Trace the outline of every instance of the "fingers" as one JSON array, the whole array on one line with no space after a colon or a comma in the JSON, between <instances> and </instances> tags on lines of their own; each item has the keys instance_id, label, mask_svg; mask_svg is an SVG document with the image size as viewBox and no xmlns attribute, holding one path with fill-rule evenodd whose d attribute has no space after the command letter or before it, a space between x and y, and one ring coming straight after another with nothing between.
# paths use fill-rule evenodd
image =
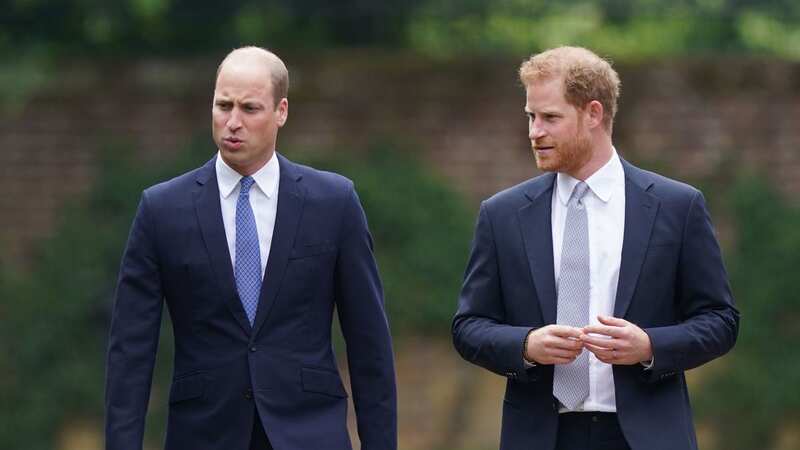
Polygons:
<instances>
[{"instance_id":1,"label":"fingers","mask_svg":"<svg viewBox=\"0 0 800 450\"><path fill-rule=\"evenodd\" d=\"M598 315L597 317L600 324L586 326L582 330L584 334L591 333L618 338L623 337L630 331L628 329L631 324L626 320L609 316Z\"/></svg>"},{"instance_id":2,"label":"fingers","mask_svg":"<svg viewBox=\"0 0 800 450\"><path fill-rule=\"evenodd\" d=\"M609 337L619 338L622 337L625 332L625 327L602 325L590 325L583 328L584 335L591 334L601 335Z\"/></svg>"},{"instance_id":3,"label":"fingers","mask_svg":"<svg viewBox=\"0 0 800 450\"><path fill-rule=\"evenodd\" d=\"M558 336L564 338L572 338L579 339L584 334L581 328L579 328L563 325L552 325L545 328L550 328L550 334Z\"/></svg>"},{"instance_id":4,"label":"fingers","mask_svg":"<svg viewBox=\"0 0 800 450\"><path fill-rule=\"evenodd\" d=\"M627 352L613 347L602 347L587 343L584 343L584 347L589 351L593 353L598 360L604 363L611 364L632 364L629 361L630 358Z\"/></svg>"},{"instance_id":5,"label":"fingers","mask_svg":"<svg viewBox=\"0 0 800 450\"><path fill-rule=\"evenodd\" d=\"M569 360L574 360L581 353L582 349L578 351L557 349L553 349L548 352L549 356L555 358L559 358Z\"/></svg>"},{"instance_id":6,"label":"fingers","mask_svg":"<svg viewBox=\"0 0 800 450\"><path fill-rule=\"evenodd\" d=\"M585 345L590 344L596 347L609 349L618 348L616 349L625 348L628 344L623 339L617 338L611 338L606 335L586 334L581 338L581 342Z\"/></svg>"},{"instance_id":7,"label":"fingers","mask_svg":"<svg viewBox=\"0 0 800 450\"><path fill-rule=\"evenodd\" d=\"M582 334L580 329L567 326L551 325L532 331L528 339L528 346L526 349L526 357L541 364L565 364L574 360L583 350L583 343L580 338Z\"/></svg>"},{"instance_id":8,"label":"fingers","mask_svg":"<svg viewBox=\"0 0 800 450\"><path fill-rule=\"evenodd\" d=\"M548 349L542 359L543 364L568 364L572 362L580 355L583 350L582 349L575 351L571 350L553 349Z\"/></svg>"},{"instance_id":9,"label":"fingers","mask_svg":"<svg viewBox=\"0 0 800 450\"><path fill-rule=\"evenodd\" d=\"M616 351L614 348L597 346L589 343L584 343L584 347L589 351L593 353L597 358L602 360L607 359L613 359L616 355Z\"/></svg>"},{"instance_id":10,"label":"fingers","mask_svg":"<svg viewBox=\"0 0 800 450\"><path fill-rule=\"evenodd\" d=\"M598 319L602 324L610 326L621 327L625 326L629 324L626 320L610 316L598 315Z\"/></svg>"},{"instance_id":11,"label":"fingers","mask_svg":"<svg viewBox=\"0 0 800 450\"><path fill-rule=\"evenodd\" d=\"M526 358L541 364L568 364L580 355L584 348L594 354L598 360L610 364L634 364L641 360L647 360L652 353L649 338L642 330L635 325L623 319L605 316L598 316L599 324L578 328L562 325L551 325L531 331L526 350Z\"/></svg>"}]
</instances>

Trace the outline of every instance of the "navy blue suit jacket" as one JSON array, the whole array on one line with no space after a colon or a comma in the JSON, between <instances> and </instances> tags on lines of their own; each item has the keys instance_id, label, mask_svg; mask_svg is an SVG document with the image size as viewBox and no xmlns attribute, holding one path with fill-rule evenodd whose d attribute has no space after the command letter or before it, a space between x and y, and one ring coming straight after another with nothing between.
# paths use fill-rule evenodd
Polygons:
<instances>
[{"instance_id":1,"label":"navy blue suit jacket","mask_svg":"<svg viewBox=\"0 0 800 450\"><path fill-rule=\"evenodd\" d=\"M165 447L173 450L247 449L254 421L260 417L274 449L351 449L346 424L347 396L337 369L331 341L332 314L336 308L345 340L359 434L363 449L396 449L396 393L392 351L381 286L365 216L350 179L298 165L279 155L280 181L274 234L254 325L250 325L238 297L222 219L214 158L201 168L144 190L123 256L113 311L107 362L106 397L106 448L110 450L140 450L164 300L169 311L175 339L174 377L169 397L169 414Z\"/></svg>"},{"instance_id":2,"label":"navy blue suit jacket","mask_svg":"<svg viewBox=\"0 0 800 450\"><path fill-rule=\"evenodd\" d=\"M735 344L739 322L718 245L702 194L692 187L640 169L623 161L626 197L624 238L614 314L642 327L651 339L655 365L648 371L640 365L615 365L613 371L618 418L625 436L633 450L685 450L697 448L684 372L724 354ZM466 360L507 377L500 447L504 450L554 450L558 420L558 406L552 394L553 365L540 365L527 369L523 362L523 341L530 330L555 323L557 301L554 277L551 208L555 174L550 172L504 191L482 203L456 315L452 327L455 347Z\"/></svg>"}]
</instances>

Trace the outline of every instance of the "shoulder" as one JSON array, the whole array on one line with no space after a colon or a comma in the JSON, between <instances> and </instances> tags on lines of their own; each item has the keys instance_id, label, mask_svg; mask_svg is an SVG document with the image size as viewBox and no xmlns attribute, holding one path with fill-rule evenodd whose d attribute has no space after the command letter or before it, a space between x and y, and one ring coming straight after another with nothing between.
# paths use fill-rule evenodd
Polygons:
<instances>
[{"instance_id":1,"label":"shoulder","mask_svg":"<svg viewBox=\"0 0 800 450\"><path fill-rule=\"evenodd\" d=\"M186 172L165 181L160 182L145 189L143 193L143 199L149 202L153 202L159 204L165 204L180 205L185 199L190 198L191 194L197 186L215 180L214 172L214 158L202 166Z\"/></svg>"},{"instance_id":2,"label":"shoulder","mask_svg":"<svg viewBox=\"0 0 800 450\"><path fill-rule=\"evenodd\" d=\"M627 181L637 185L648 192L663 200L669 201L686 200L691 200L701 195L700 190L693 186L685 182L673 179L651 171L640 168L624 161L623 164Z\"/></svg>"},{"instance_id":3,"label":"shoulder","mask_svg":"<svg viewBox=\"0 0 800 450\"><path fill-rule=\"evenodd\" d=\"M555 177L555 173L545 173L503 190L495 194L482 202L483 207L494 211L511 210L515 211L527 205L538 198L543 195L552 195L552 190Z\"/></svg>"},{"instance_id":4,"label":"shoulder","mask_svg":"<svg viewBox=\"0 0 800 450\"><path fill-rule=\"evenodd\" d=\"M303 184L310 194L335 194L342 195L354 190L354 185L353 181L346 177L337 173L318 169L284 159L286 163L282 164L282 169L287 169L282 171L281 176L287 176L294 177Z\"/></svg>"},{"instance_id":5,"label":"shoulder","mask_svg":"<svg viewBox=\"0 0 800 450\"><path fill-rule=\"evenodd\" d=\"M345 205L358 203L353 181L346 177L333 172L317 169L306 165L295 163L279 154L279 160L281 168L281 185L283 185L283 177L288 177L295 182L305 199L305 204L307 208L324 211L328 214L334 214L338 211L349 209Z\"/></svg>"}]
</instances>

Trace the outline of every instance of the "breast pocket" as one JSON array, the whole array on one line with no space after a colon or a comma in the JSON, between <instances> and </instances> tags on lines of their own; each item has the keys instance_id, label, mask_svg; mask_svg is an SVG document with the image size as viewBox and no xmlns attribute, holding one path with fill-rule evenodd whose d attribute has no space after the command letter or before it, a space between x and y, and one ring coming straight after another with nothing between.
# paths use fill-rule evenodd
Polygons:
<instances>
[{"instance_id":1,"label":"breast pocket","mask_svg":"<svg viewBox=\"0 0 800 450\"><path fill-rule=\"evenodd\" d=\"M310 245L298 245L293 248L290 254L283 284L281 290L281 295L295 300L300 304L312 298L322 289L328 289L333 279L337 252L337 247L331 243L326 242Z\"/></svg>"}]
</instances>

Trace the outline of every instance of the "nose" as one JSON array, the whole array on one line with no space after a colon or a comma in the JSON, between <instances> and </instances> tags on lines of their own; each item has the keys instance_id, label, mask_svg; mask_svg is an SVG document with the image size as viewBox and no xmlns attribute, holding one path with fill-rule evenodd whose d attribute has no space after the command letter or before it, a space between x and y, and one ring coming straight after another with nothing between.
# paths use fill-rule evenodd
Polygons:
<instances>
[{"instance_id":1,"label":"nose","mask_svg":"<svg viewBox=\"0 0 800 450\"><path fill-rule=\"evenodd\" d=\"M226 126L229 130L234 131L238 130L242 126L238 111L234 108L231 112L226 123Z\"/></svg>"},{"instance_id":2,"label":"nose","mask_svg":"<svg viewBox=\"0 0 800 450\"><path fill-rule=\"evenodd\" d=\"M545 130L538 121L538 119L529 120L529 140L536 140L542 138L546 134Z\"/></svg>"}]
</instances>

